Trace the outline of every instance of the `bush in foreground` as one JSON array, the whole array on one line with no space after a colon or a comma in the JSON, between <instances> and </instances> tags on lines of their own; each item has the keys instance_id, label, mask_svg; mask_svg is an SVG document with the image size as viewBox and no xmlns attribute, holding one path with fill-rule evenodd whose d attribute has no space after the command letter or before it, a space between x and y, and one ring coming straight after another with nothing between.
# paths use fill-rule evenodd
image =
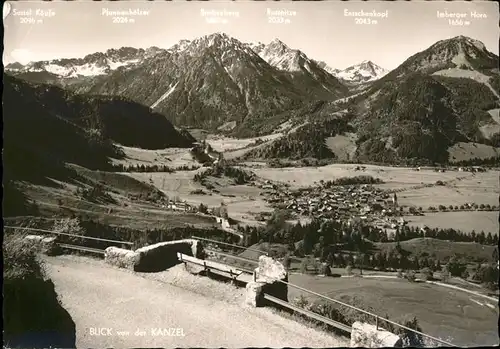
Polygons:
<instances>
[{"instance_id":1,"label":"bush in foreground","mask_svg":"<svg viewBox=\"0 0 500 349\"><path fill-rule=\"evenodd\" d=\"M46 275L44 265L37 257L35 249L26 242L25 235L16 232L5 235L3 247L4 263L4 347L40 348L55 347L75 348L75 325L67 311L59 304L52 280L46 280Z\"/></svg>"}]
</instances>

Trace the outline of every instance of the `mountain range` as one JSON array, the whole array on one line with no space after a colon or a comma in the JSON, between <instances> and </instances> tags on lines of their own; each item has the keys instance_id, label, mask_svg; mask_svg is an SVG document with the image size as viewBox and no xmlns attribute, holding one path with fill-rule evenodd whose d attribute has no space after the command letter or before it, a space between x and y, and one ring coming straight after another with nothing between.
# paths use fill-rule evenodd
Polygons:
<instances>
[{"instance_id":1,"label":"mountain range","mask_svg":"<svg viewBox=\"0 0 500 349\"><path fill-rule=\"evenodd\" d=\"M347 114L357 136L356 159L364 161L381 161L394 162L403 159L424 159L428 161L447 161L447 149L458 142L481 142L489 144L500 127L498 121L492 118L490 111L499 107L499 85L498 56L488 51L481 42L462 36L440 41L410 57L390 73L368 60L341 71L329 67L324 62L312 59L299 50L293 49L277 39L267 44L242 42L223 33L217 33L191 40L183 40L168 49L152 48L146 50L127 48L89 55L81 59L57 60L31 63L22 67L18 64L6 66L8 73L22 79L53 84L86 96L120 96L146 106L165 117L175 125L202 128L214 131L222 127L233 136L243 137L269 134L285 121L304 123L313 120L321 123ZM283 156L283 152L261 151L260 156L268 157ZM336 132L326 132L330 137L340 131L336 125Z\"/></svg>"},{"instance_id":2,"label":"mountain range","mask_svg":"<svg viewBox=\"0 0 500 349\"><path fill-rule=\"evenodd\" d=\"M320 67L331 74L340 79L345 83L351 84L358 84L375 81L381 78L386 75L389 71L368 60L365 60L358 64L353 65L343 70L337 69L332 68L325 63L321 61L317 62Z\"/></svg>"}]
</instances>

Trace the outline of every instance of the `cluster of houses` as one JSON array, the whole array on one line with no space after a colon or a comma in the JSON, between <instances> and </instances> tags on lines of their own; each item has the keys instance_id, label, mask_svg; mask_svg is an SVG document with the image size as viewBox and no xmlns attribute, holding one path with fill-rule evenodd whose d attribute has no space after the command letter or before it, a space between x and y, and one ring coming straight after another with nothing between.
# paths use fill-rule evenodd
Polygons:
<instances>
[{"instance_id":1,"label":"cluster of houses","mask_svg":"<svg viewBox=\"0 0 500 349\"><path fill-rule=\"evenodd\" d=\"M368 220L379 223L382 219L386 224L392 225L401 223L393 217L397 215L397 198L396 194L391 194L381 189L376 188L370 185L352 186L335 186L330 188L318 187L292 191L286 188L282 189L276 185L266 184L261 187L264 191L263 194L271 205L278 206L285 208L300 216L308 216L322 218L344 219L348 220L354 217L364 220Z\"/></svg>"},{"instance_id":2,"label":"cluster of houses","mask_svg":"<svg viewBox=\"0 0 500 349\"><path fill-rule=\"evenodd\" d=\"M199 211L198 207L192 206L185 202L181 202L171 200L166 204L160 205L164 209L181 212L194 213L198 213ZM235 230L231 227L229 220L226 218L220 217L215 214L217 214L213 208L207 208L206 214L213 217L215 219L216 223L220 224L222 229L227 231L231 231Z\"/></svg>"},{"instance_id":3,"label":"cluster of houses","mask_svg":"<svg viewBox=\"0 0 500 349\"><path fill-rule=\"evenodd\" d=\"M449 171L470 172L474 173L479 172L487 172L487 168L486 168L479 166L469 166L467 167L458 167L438 168L432 168L434 172L438 172L443 173ZM416 167L418 168L414 168L415 171L419 171L423 169L432 169L430 168Z\"/></svg>"},{"instance_id":4,"label":"cluster of houses","mask_svg":"<svg viewBox=\"0 0 500 349\"><path fill-rule=\"evenodd\" d=\"M485 172L488 170L485 168L477 166L472 166L474 167L458 167L458 169L457 170L461 172Z\"/></svg>"},{"instance_id":5,"label":"cluster of houses","mask_svg":"<svg viewBox=\"0 0 500 349\"><path fill-rule=\"evenodd\" d=\"M188 204L189 203L183 202L178 202L171 200L169 200L169 202L160 206L163 208L169 210L187 212L196 212L197 208Z\"/></svg>"}]
</instances>

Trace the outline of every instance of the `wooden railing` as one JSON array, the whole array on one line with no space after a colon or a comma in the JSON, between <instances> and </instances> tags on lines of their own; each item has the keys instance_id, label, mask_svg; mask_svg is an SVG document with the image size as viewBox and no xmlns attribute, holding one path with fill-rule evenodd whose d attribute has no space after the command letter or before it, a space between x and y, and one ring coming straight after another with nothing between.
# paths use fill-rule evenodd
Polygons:
<instances>
[{"instance_id":1,"label":"wooden railing","mask_svg":"<svg viewBox=\"0 0 500 349\"><path fill-rule=\"evenodd\" d=\"M442 345L450 347L458 347L458 346L443 340L416 330L370 312L343 302L326 296L280 279L270 277L263 274L257 274L254 270L253 272L254 280L260 275L275 281L276 282L280 282L289 286L318 297L328 302L338 304L356 311L373 317L375 322L376 328L379 329L380 323L385 322L427 338ZM265 299L278 305L297 312L346 332L351 332L351 327L347 325L325 317L297 306L268 294L264 294ZM241 257L216 251L211 251L232 258L243 258ZM230 244L223 243L211 240L212 242L230 245ZM197 237L193 237L193 239L197 239Z\"/></svg>"}]
</instances>

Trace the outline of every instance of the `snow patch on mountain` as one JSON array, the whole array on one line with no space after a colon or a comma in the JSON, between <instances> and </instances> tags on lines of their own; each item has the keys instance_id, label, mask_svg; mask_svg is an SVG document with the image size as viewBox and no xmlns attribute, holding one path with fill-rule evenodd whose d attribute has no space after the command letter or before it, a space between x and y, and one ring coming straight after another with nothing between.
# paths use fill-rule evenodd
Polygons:
<instances>
[{"instance_id":1,"label":"snow patch on mountain","mask_svg":"<svg viewBox=\"0 0 500 349\"><path fill-rule=\"evenodd\" d=\"M269 64L277 69L292 72L302 71L301 61L305 61L304 68L310 70L307 66L308 62L307 63L308 59L301 51L292 49L278 39L275 39L269 44L264 47L260 52L259 56Z\"/></svg>"},{"instance_id":2,"label":"snow patch on mountain","mask_svg":"<svg viewBox=\"0 0 500 349\"><path fill-rule=\"evenodd\" d=\"M24 66L16 63L10 64L5 67L6 71L10 71L18 73L37 72L45 71L61 78L72 78L82 76L95 76L107 74L121 67L128 67L142 62L147 59L155 56L165 51L156 47L152 47L145 50L128 47L123 47L119 49L110 49L103 53L101 52L90 54L82 58L58 59L47 61L32 62Z\"/></svg>"},{"instance_id":3,"label":"snow patch on mountain","mask_svg":"<svg viewBox=\"0 0 500 349\"><path fill-rule=\"evenodd\" d=\"M163 101L170 95L173 93L179 82L176 82L172 87L172 84L170 85L168 90L156 101L152 104L150 108L153 109Z\"/></svg>"},{"instance_id":4,"label":"snow patch on mountain","mask_svg":"<svg viewBox=\"0 0 500 349\"><path fill-rule=\"evenodd\" d=\"M388 70L382 68L374 63L366 60L360 63L349 67L343 70L332 73L337 77L350 82L362 83L363 82L368 82L380 79L388 73Z\"/></svg>"},{"instance_id":5,"label":"snow patch on mountain","mask_svg":"<svg viewBox=\"0 0 500 349\"><path fill-rule=\"evenodd\" d=\"M109 69L114 70L118 69L120 67L132 65L140 62L142 60L138 59L131 59L133 60L123 61L114 61L108 60L108 63Z\"/></svg>"}]
</instances>

